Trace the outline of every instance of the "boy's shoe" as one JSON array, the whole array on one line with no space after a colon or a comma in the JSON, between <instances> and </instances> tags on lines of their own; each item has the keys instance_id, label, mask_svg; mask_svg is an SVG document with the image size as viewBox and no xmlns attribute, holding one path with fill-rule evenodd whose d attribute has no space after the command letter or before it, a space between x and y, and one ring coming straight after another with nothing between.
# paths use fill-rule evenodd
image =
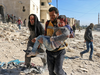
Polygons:
<instances>
[{"instance_id":1,"label":"boy's shoe","mask_svg":"<svg viewBox=\"0 0 100 75\"><path fill-rule=\"evenodd\" d=\"M83 54L81 52L80 54L81 58L83 58Z\"/></svg>"},{"instance_id":2,"label":"boy's shoe","mask_svg":"<svg viewBox=\"0 0 100 75\"><path fill-rule=\"evenodd\" d=\"M93 61L93 59L91 58L88 59L91 61Z\"/></svg>"},{"instance_id":3,"label":"boy's shoe","mask_svg":"<svg viewBox=\"0 0 100 75\"><path fill-rule=\"evenodd\" d=\"M37 53L31 52L26 56L28 57L35 56L39 53L35 52Z\"/></svg>"},{"instance_id":4,"label":"boy's shoe","mask_svg":"<svg viewBox=\"0 0 100 75\"><path fill-rule=\"evenodd\" d=\"M32 52L29 50L23 50L24 52L28 53Z\"/></svg>"}]
</instances>

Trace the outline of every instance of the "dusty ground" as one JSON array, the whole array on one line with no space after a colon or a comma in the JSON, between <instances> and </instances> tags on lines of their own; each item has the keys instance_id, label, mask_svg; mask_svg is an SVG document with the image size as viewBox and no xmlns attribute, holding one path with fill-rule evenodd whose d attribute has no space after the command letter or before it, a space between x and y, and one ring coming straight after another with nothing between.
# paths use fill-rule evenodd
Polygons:
<instances>
[{"instance_id":1,"label":"dusty ground","mask_svg":"<svg viewBox=\"0 0 100 75\"><path fill-rule=\"evenodd\" d=\"M94 47L93 60L95 61L90 61L88 60L89 56L89 53L84 54L83 58L80 57L80 52L86 49L86 45L85 45L83 36L84 34L84 30L80 30L82 31L80 33L77 29L76 31L76 37L71 39L65 40L70 43L69 44L67 48L66 47L66 52L64 61L63 66L64 69L67 74L68 75L100 75L100 57L99 57L95 54L100 53L100 32L94 31L93 30L94 42ZM24 57L25 53L22 51L26 49L27 43L27 39L29 35L29 33L27 29L28 28L23 27L23 29L19 31L20 30L16 30L12 32L6 29L4 31L3 23L1 27L0 25L0 34L1 32L0 37L0 61L2 62L6 62L6 63L12 60L19 59L20 61L24 61ZM31 62L35 64L36 65L42 65L41 59L38 57L34 58L33 57ZM23 73L11 73L13 74L8 74L11 75L26 75ZM38 75L49 75L47 69L46 72ZM21 33L23 32L24 34ZM1 73L0 75L2 75ZM31 75L30 73L29 75ZM34 73L33 75L35 75ZM14 36L16 37L13 37Z\"/></svg>"}]
</instances>

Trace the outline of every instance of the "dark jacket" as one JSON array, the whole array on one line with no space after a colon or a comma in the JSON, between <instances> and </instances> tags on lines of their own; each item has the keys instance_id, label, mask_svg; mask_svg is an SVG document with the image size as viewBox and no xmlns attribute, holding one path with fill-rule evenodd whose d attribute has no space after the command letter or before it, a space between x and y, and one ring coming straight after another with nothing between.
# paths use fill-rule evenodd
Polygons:
<instances>
[{"instance_id":1,"label":"dark jacket","mask_svg":"<svg viewBox=\"0 0 100 75\"><path fill-rule=\"evenodd\" d=\"M92 39L93 41L92 30L92 29L89 25L86 29L84 36L84 39L89 42L91 42Z\"/></svg>"},{"instance_id":2,"label":"dark jacket","mask_svg":"<svg viewBox=\"0 0 100 75\"><path fill-rule=\"evenodd\" d=\"M73 30L77 30L76 29L75 25L72 26Z\"/></svg>"}]
</instances>

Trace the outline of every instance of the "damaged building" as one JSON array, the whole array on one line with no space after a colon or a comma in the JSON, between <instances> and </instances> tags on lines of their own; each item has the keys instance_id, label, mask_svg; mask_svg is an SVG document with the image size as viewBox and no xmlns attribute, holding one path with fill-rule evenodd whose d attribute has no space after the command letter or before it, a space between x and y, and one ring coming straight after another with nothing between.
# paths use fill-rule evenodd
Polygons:
<instances>
[{"instance_id":1,"label":"damaged building","mask_svg":"<svg viewBox=\"0 0 100 75\"><path fill-rule=\"evenodd\" d=\"M19 17L21 17L22 22L25 18L26 18L28 22L28 18L29 14L36 14L38 18L43 24L49 19L49 16L48 9L52 6L48 4L53 1L51 0L9 0L11 1L7 0L0 0L0 10L1 20L4 21L5 21L5 19L7 15L7 14L15 16L18 18Z\"/></svg>"}]
</instances>

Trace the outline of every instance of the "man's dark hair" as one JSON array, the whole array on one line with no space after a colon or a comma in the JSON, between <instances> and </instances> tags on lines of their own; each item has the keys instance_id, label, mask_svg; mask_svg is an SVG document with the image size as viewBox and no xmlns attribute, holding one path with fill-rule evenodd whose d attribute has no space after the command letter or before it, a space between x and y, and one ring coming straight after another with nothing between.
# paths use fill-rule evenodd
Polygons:
<instances>
[{"instance_id":1,"label":"man's dark hair","mask_svg":"<svg viewBox=\"0 0 100 75\"><path fill-rule=\"evenodd\" d=\"M59 12L57 8L55 7L51 7L50 9L49 7L49 12L55 11L56 14L60 13Z\"/></svg>"},{"instance_id":2,"label":"man's dark hair","mask_svg":"<svg viewBox=\"0 0 100 75\"><path fill-rule=\"evenodd\" d=\"M66 24L69 24L67 20Z\"/></svg>"}]
</instances>

